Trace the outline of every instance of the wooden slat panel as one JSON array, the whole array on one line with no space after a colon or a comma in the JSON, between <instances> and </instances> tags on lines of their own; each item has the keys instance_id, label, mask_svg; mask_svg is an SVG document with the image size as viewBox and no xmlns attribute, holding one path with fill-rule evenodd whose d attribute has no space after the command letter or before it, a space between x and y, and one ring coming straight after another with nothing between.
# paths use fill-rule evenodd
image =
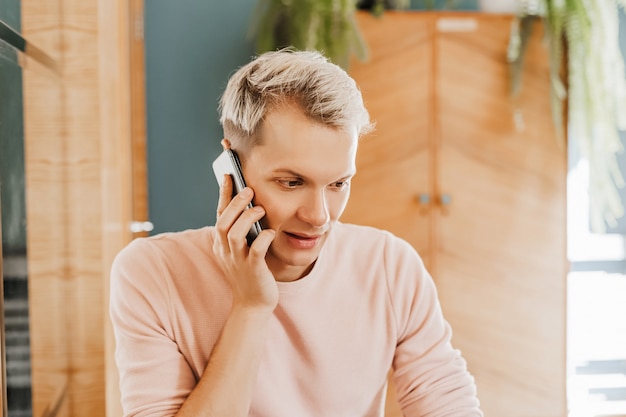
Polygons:
<instances>
[{"instance_id":1,"label":"wooden slat panel","mask_svg":"<svg viewBox=\"0 0 626 417\"><path fill-rule=\"evenodd\" d=\"M107 375L115 372L112 362L112 339L106 311L109 267L113 257L131 238L128 227L131 215L130 154L130 108L128 4L122 1L85 2L78 0L64 0L56 4L31 0L22 0L23 27L26 38L57 60L60 70L56 77L29 60L25 62L24 87L28 220L29 270L34 415L43 415L67 387L67 393L57 416L89 416L120 415L116 376L106 379L110 384L110 411L105 407L105 339Z\"/></svg>"},{"instance_id":2,"label":"wooden slat panel","mask_svg":"<svg viewBox=\"0 0 626 417\"><path fill-rule=\"evenodd\" d=\"M133 213L133 221L149 221L149 215L148 208L147 157L146 142L147 138L146 115L145 55L144 34L144 0L132 0L128 3L130 8L129 15L129 35L130 57L129 67L131 92L130 97L131 103L132 171ZM147 236L148 232L139 232L134 237Z\"/></svg>"},{"instance_id":3,"label":"wooden slat panel","mask_svg":"<svg viewBox=\"0 0 626 417\"><path fill-rule=\"evenodd\" d=\"M482 17L478 21L477 30L469 33L439 33L437 39L437 83L439 108L440 156L437 189L452 196L451 205L442 209L439 221L440 239L437 282L444 311L454 330L454 343L462 351L477 382L481 401L486 415L515 417L540 416L565 416L565 281L566 277L565 202L566 153L555 137L550 108L547 52L541 42L541 32L536 31L526 59L523 96L519 99L524 121L524 129L516 129L513 116L514 106L508 94L508 75L505 56L511 22L508 17Z\"/></svg>"},{"instance_id":4,"label":"wooden slat panel","mask_svg":"<svg viewBox=\"0 0 626 417\"><path fill-rule=\"evenodd\" d=\"M130 63L131 59L130 5L122 0L100 0L98 27L109 36L101 36L98 44L100 71L101 162L102 188L102 273L101 278L104 301L104 329L105 347L104 358L105 364L106 416L117 417L122 416L118 374L114 359L115 343L111 324L108 313L110 266L115 256L132 238L129 227L133 213L133 152L132 135L138 125L131 123L136 103L132 98Z\"/></svg>"},{"instance_id":5,"label":"wooden slat panel","mask_svg":"<svg viewBox=\"0 0 626 417\"><path fill-rule=\"evenodd\" d=\"M64 126L67 149L68 183L68 223L67 246L69 250L69 275L66 279L70 285L68 305L71 319L67 325L70 331L68 337L70 344L70 390L69 405L72 416L104 416L104 335L103 328L105 308L102 287L102 210L101 163L99 106L98 3L78 0L63 0L63 72L66 110Z\"/></svg>"},{"instance_id":6,"label":"wooden slat panel","mask_svg":"<svg viewBox=\"0 0 626 417\"><path fill-rule=\"evenodd\" d=\"M68 328L70 313L70 287L68 279L70 272L68 266L69 249L66 245L69 219L67 179L68 175L67 156L64 128L65 111L64 106L65 99L61 77L44 69L31 59L23 60L24 105L27 217L29 301L33 410L33 415L41 415L55 403L69 385L70 374L69 355L70 343ZM61 10L58 3L23 0L21 4L22 10L22 27L24 36L60 63L62 44ZM64 401L59 416L69 415L68 403Z\"/></svg>"}]
</instances>

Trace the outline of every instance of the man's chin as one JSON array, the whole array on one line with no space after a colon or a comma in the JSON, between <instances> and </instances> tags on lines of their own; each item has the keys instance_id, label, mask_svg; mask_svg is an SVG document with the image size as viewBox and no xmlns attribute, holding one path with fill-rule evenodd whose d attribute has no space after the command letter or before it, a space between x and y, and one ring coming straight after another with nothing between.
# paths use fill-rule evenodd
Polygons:
<instances>
[{"instance_id":1,"label":"man's chin","mask_svg":"<svg viewBox=\"0 0 626 417\"><path fill-rule=\"evenodd\" d=\"M274 247L272 244L266 258L268 266L273 273L278 274L292 270L298 275L306 274L314 264L319 255L322 244L314 249L304 250L297 250L289 248Z\"/></svg>"}]
</instances>

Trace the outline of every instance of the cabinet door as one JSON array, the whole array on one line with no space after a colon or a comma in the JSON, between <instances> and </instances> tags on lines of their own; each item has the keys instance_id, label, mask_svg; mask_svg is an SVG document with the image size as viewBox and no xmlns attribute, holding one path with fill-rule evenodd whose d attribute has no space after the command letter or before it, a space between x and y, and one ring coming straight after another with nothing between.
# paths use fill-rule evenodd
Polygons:
<instances>
[{"instance_id":1,"label":"cabinet door","mask_svg":"<svg viewBox=\"0 0 626 417\"><path fill-rule=\"evenodd\" d=\"M448 205L442 205L437 224L438 236L436 279L444 312L454 331L453 343L462 351L477 382L479 395L486 416L547 417L565 416L565 306L566 252L565 229L566 149L555 137L550 107L547 51L541 41L542 29L537 25L526 58L522 94L518 101L523 123L514 124L514 105L508 93L508 69L504 59L512 20L505 17L484 16L474 19L475 30L460 32L439 30L436 37L436 62L438 147L437 189L451 197ZM438 28L456 26L443 24L440 18ZM459 27L472 28L471 23Z\"/></svg>"},{"instance_id":2,"label":"cabinet door","mask_svg":"<svg viewBox=\"0 0 626 417\"><path fill-rule=\"evenodd\" d=\"M410 242L420 253L428 265L430 256L431 210L429 202L433 168L431 154L432 120L433 116L431 103L433 91L432 66L432 32L428 18L411 13L386 12L380 19L365 13L358 14L358 22L369 48L370 58L368 62L353 62L349 71L360 87L372 119L377 123L376 130L362 140L357 157L357 174L353 181L351 198L342 221L371 225L388 230Z\"/></svg>"}]
</instances>

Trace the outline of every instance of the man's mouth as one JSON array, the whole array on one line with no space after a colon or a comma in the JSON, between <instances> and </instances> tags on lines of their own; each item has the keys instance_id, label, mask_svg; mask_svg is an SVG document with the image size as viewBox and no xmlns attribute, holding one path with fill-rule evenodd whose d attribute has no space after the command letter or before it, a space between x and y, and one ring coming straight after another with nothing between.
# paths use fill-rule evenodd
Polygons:
<instances>
[{"instance_id":1,"label":"man's mouth","mask_svg":"<svg viewBox=\"0 0 626 417\"><path fill-rule=\"evenodd\" d=\"M321 239L322 235L320 234L312 235L296 233L286 232L285 233L291 246L292 246L298 249L309 249L315 247Z\"/></svg>"}]
</instances>

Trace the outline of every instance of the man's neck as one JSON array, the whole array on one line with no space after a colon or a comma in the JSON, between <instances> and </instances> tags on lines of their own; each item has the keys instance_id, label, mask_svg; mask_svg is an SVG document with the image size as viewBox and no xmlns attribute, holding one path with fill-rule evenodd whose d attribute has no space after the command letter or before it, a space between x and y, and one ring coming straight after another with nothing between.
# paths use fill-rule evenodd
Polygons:
<instances>
[{"instance_id":1,"label":"man's neck","mask_svg":"<svg viewBox=\"0 0 626 417\"><path fill-rule=\"evenodd\" d=\"M276 281L281 282L291 282L296 281L304 277L309 274L313 267L315 263L305 267L298 266L274 265L273 258L272 260L268 259L267 261L269 269L273 274Z\"/></svg>"}]
</instances>

